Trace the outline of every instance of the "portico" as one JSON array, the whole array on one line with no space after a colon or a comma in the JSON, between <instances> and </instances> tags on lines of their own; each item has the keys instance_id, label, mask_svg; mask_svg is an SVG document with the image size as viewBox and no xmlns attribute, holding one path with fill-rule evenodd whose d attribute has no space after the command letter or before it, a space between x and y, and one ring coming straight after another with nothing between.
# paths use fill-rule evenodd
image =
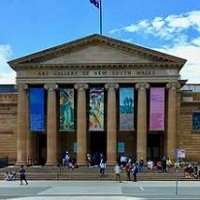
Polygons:
<instances>
[{"instance_id":1,"label":"portico","mask_svg":"<svg viewBox=\"0 0 200 200\"><path fill-rule=\"evenodd\" d=\"M17 123L17 160L16 164L26 164L29 160L33 161L38 159L38 151L43 155L46 165L55 165L59 162L63 150L71 148L79 165L86 165L86 153L92 153L92 146L100 144L99 151L103 151L109 165L115 164L119 155L123 153L146 161L147 159L165 155L173 159L175 155L176 143L176 118L177 116L176 105L177 94L180 86L179 79L179 71L184 64L185 60L148 49L99 35L94 35L21 58L8 62L17 73L18 98ZM40 88L44 94L44 129L38 132L32 131L30 124L30 88ZM71 127L63 131L61 127L61 106L62 90L70 91L73 104L70 108L74 108ZM125 113L119 108L121 104L121 98L124 94L123 91L132 91L129 96L133 97L131 110ZM95 122L91 114L91 109L96 110L96 101L99 101L99 111L103 112L98 114L100 121L98 125L90 124ZM157 146L150 147L148 144L148 138L150 134L159 140L161 136L164 140ZM164 101L160 105L163 110L154 110L154 106L153 98ZM42 148L38 148L37 143L43 136L46 143ZM158 91L156 94L154 88L164 92L162 97ZM158 123L157 127L150 125ZM125 123L123 120L125 116Z\"/></svg>"}]
</instances>

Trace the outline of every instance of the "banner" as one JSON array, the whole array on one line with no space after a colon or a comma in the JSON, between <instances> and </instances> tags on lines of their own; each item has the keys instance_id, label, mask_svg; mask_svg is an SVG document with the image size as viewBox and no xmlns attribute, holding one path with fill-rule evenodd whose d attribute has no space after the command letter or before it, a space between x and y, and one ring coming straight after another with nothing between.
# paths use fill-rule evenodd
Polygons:
<instances>
[{"instance_id":1,"label":"banner","mask_svg":"<svg viewBox=\"0 0 200 200\"><path fill-rule=\"evenodd\" d=\"M120 104L119 102L120 109L119 107L120 113L119 112L120 117L120 122L119 126L120 130L133 130L134 128L134 88L120 88Z\"/></svg>"},{"instance_id":2,"label":"banner","mask_svg":"<svg viewBox=\"0 0 200 200\"><path fill-rule=\"evenodd\" d=\"M44 132L45 130L45 90L42 88L29 88L29 127L32 132Z\"/></svg>"},{"instance_id":3,"label":"banner","mask_svg":"<svg viewBox=\"0 0 200 200\"><path fill-rule=\"evenodd\" d=\"M125 143L121 142L118 143L118 147L117 150L118 148L118 153L124 153L125 151Z\"/></svg>"},{"instance_id":4,"label":"banner","mask_svg":"<svg viewBox=\"0 0 200 200\"><path fill-rule=\"evenodd\" d=\"M157 88L155 87L150 89L150 130L153 131L163 131L164 129L165 111L165 88Z\"/></svg>"},{"instance_id":5,"label":"banner","mask_svg":"<svg viewBox=\"0 0 200 200\"><path fill-rule=\"evenodd\" d=\"M103 131L104 129L104 89L102 88L93 88L91 89L90 90L89 97L90 101L89 106L90 104L89 113L89 130L92 131Z\"/></svg>"},{"instance_id":6,"label":"banner","mask_svg":"<svg viewBox=\"0 0 200 200\"><path fill-rule=\"evenodd\" d=\"M186 156L186 153L184 149L176 149L176 157L177 159L182 158L183 160Z\"/></svg>"},{"instance_id":7,"label":"banner","mask_svg":"<svg viewBox=\"0 0 200 200\"><path fill-rule=\"evenodd\" d=\"M200 130L200 112L193 112L192 119L193 130Z\"/></svg>"},{"instance_id":8,"label":"banner","mask_svg":"<svg viewBox=\"0 0 200 200\"><path fill-rule=\"evenodd\" d=\"M60 114L59 118L60 124L60 131L74 131L75 127L74 126L74 89L63 89L61 88L59 93L60 101Z\"/></svg>"}]
</instances>

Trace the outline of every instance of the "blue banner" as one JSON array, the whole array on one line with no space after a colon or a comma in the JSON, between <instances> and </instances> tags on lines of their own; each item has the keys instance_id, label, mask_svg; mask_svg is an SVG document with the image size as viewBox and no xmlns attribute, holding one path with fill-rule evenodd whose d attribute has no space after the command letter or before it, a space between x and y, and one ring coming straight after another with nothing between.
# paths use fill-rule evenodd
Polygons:
<instances>
[{"instance_id":1,"label":"blue banner","mask_svg":"<svg viewBox=\"0 0 200 200\"><path fill-rule=\"evenodd\" d=\"M193 130L198 130L199 132L200 128L200 112L193 112L192 118L192 122Z\"/></svg>"},{"instance_id":2,"label":"blue banner","mask_svg":"<svg viewBox=\"0 0 200 200\"><path fill-rule=\"evenodd\" d=\"M29 126L31 131L34 132L44 132L45 130L45 93L44 88L30 88L29 91Z\"/></svg>"}]
</instances>

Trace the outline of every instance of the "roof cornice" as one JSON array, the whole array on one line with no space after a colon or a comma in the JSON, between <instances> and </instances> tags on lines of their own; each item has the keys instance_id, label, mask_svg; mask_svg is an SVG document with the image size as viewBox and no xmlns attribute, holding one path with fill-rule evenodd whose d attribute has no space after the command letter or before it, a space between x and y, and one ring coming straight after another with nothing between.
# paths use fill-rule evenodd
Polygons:
<instances>
[{"instance_id":1,"label":"roof cornice","mask_svg":"<svg viewBox=\"0 0 200 200\"><path fill-rule=\"evenodd\" d=\"M180 63L168 62L165 63L161 62L153 62L151 63L81 63L55 64L45 64L33 63L17 64L15 67L16 70L21 69L21 70L36 69L58 69L75 68L79 69L84 68L92 69L95 67L105 68L109 67L114 68L119 68L124 69L122 68L141 67L150 67L154 68L157 67L174 68L178 68L178 69L182 67Z\"/></svg>"}]
</instances>

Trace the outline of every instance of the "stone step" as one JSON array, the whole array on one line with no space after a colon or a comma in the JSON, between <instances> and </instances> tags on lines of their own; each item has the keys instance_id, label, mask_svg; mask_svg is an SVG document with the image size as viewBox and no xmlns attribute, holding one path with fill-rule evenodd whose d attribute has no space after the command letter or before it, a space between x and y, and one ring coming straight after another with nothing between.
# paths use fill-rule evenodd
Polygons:
<instances>
[{"instance_id":1,"label":"stone step","mask_svg":"<svg viewBox=\"0 0 200 200\"><path fill-rule=\"evenodd\" d=\"M26 168L26 174L28 179L31 180L115 180L115 175L113 171L113 167L109 166L107 167L106 172L104 177L100 177L99 174L99 169L97 168L80 167L73 170L61 167L62 168L54 167L48 167L44 166L46 167L30 167ZM154 169L154 170L150 171L146 169L145 170L144 172L138 174L138 179L141 180L176 180L177 178L181 180L185 180L183 171L182 169L177 172L179 173L175 173L174 169L170 169L168 173L162 173ZM0 180L3 180L5 177L5 172L8 171L14 171L18 172L19 171L19 167L9 167L1 169L0 170ZM121 175L122 179L122 180L126 180L126 174L124 170L123 171Z\"/></svg>"}]
</instances>

